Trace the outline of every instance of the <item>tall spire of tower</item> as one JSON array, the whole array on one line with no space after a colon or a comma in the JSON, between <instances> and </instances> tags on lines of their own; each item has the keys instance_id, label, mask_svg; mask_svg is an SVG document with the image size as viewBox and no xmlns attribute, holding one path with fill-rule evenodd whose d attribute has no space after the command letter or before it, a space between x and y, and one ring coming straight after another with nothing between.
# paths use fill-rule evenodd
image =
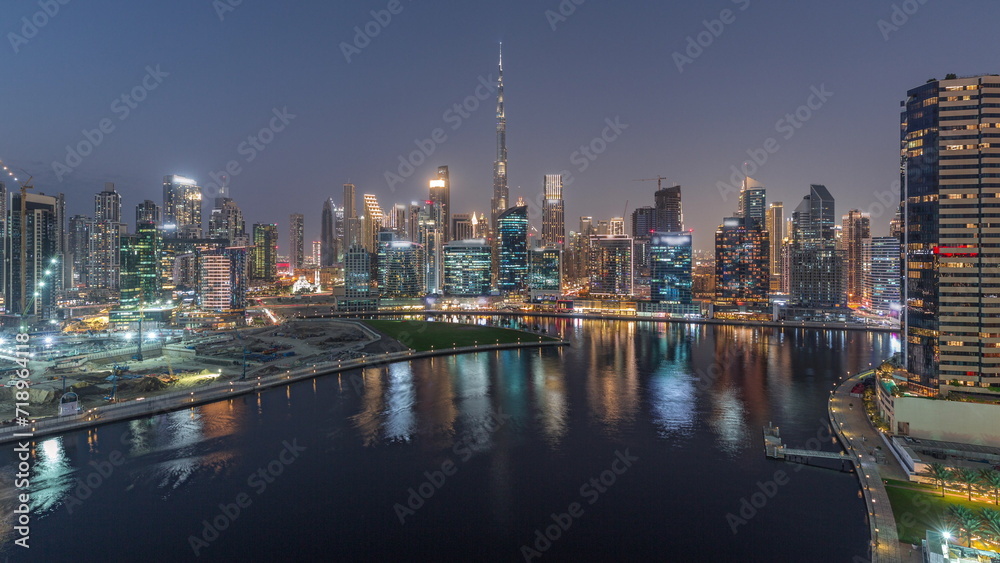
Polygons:
<instances>
[{"instance_id":1,"label":"tall spire of tower","mask_svg":"<svg viewBox=\"0 0 1000 563\"><path fill-rule=\"evenodd\" d=\"M502 41L500 45L499 72L497 87L497 155L494 167L493 196L491 204L491 229L495 230L497 217L509 207L509 194L507 180L507 164L506 125L504 105L502 52Z\"/></svg>"}]
</instances>

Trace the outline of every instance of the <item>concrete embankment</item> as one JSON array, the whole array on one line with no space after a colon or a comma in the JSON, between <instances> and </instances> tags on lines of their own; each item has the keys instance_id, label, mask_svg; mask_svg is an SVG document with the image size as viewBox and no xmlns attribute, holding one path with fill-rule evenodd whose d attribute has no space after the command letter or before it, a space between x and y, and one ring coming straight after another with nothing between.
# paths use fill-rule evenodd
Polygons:
<instances>
[{"instance_id":1,"label":"concrete embankment","mask_svg":"<svg viewBox=\"0 0 1000 563\"><path fill-rule=\"evenodd\" d=\"M94 407L74 416L54 417L33 421L25 426L9 425L0 428L0 444L18 441L33 440L43 437L120 421L147 417L197 406L300 381L356 369L432 357L515 349L568 346L568 342L560 340L551 341L483 345L419 352L409 351L380 354L352 360L315 364L245 381L234 379L206 386L190 392L174 392L144 399Z\"/></svg>"}]
</instances>

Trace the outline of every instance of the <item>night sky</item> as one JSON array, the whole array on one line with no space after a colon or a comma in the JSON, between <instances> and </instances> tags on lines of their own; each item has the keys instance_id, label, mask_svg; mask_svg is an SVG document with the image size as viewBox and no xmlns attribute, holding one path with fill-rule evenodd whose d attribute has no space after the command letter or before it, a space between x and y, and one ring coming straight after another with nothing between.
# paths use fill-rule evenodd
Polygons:
<instances>
[{"instance_id":1,"label":"night sky","mask_svg":"<svg viewBox=\"0 0 1000 563\"><path fill-rule=\"evenodd\" d=\"M695 230L695 247L711 248L715 226L736 208L735 198L718 190L754 150L773 149L753 176L768 189L768 199L794 208L812 182L825 184L836 199L838 216L853 207L872 211L874 233L884 235L893 212L883 212L876 193L890 191L898 177L898 107L907 90L931 78L1000 72L996 29L1000 7L994 0L943 1L939 0L814 2L747 0L657 3L632 1L572 0L556 0L460 1L176 0L156 2L5 0L2 7L0 160L33 174L39 192L68 194L68 213L93 215L93 196L110 180L124 197L123 215L132 225L135 204L147 198L162 203L161 182L166 173L190 176L206 187L233 160L240 169L230 180L231 194L243 209L247 222L276 222L285 248L289 213L305 213L307 239L318 239L321 202L332 195L340 203L344 181L377 195L383 207L427 198L427 182L440 164L451 168L453 212L488 212L495 154L495 96L477 101L481 79L495 81L499 41L503 41L511 198L537 199L544 174L570 171L574 181L565 189L567 230L575 230L582 214L603 220L651 203L656 183L631 181L661 175L682 186L686 226ZM439 127L447 138L404 181L390 188L386 176ZM578 153L616 120L627 127L592 162ZM67 167L67 145L89 144L83 131L97 129L105 118L106 133L91 154ZM814 90L833 94L816 97L798 129L778 121L808 103ZM260 151L243 142L273 124L280 128ZM367 26L378 34L357 50L354 28ZM397 12L384 27L370 14L390 7ZM59 7L54 17L38 15L47 1ZM472 95L466 118L452 109ZM120 99L135 89L142 102ZM684 52L700 37L705 47ZM22 18L44 23L34 31ZM271 119L286 109L295 118Z\"/></svg>"}]
</instances>

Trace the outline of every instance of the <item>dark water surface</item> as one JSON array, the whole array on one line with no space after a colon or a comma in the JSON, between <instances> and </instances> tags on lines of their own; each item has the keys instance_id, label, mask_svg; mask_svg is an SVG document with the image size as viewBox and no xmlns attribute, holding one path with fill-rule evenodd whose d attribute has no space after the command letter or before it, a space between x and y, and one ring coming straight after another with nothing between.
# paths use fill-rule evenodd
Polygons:
<instances>
[{"instance_id":1,"label":"dark water surface","mask_svg":"<svg viewBox=\"0 0 1000 563\"><path fill-rule=\"evenodd\" d=\"M181 561L195 559L194 542L202 560L283 561L368 560L391 561L524 561L527 546L539 550L531 561L654 560L677 561L848 561L867 554L868 528L854 475L766 460L760 430L770 422L780 426L786 443L799 448L826 429L825 402L836 378L890 355L899 344L895 335L854 332L567 320L546 325L573 342L570 348L497 352L416 361L326 377L202 407L43 440L33 451L31 549L12 546L14 498L9 486L1 492L0 556L15 561ZM0 467L9 479L15 471L14 445L0 446ZM827 438L822 449L839 449Z\"/></svg>"}]
</instances>

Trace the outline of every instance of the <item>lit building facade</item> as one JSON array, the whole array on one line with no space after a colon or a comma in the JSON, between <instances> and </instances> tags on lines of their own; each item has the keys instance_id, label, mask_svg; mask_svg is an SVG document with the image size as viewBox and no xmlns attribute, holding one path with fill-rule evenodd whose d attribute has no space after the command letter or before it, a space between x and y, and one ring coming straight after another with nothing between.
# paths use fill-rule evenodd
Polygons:
<instances>
[{"instance_id":1,"label":"lit building facade","mask_svg":"<svg viewBox=\"0 0 1000 563\"><path fill-rule=\"evenodd\" d=\"M163 184L163 203L164 224L169 226L169 232L180 238L201 238L203 225L202 216L202 188L198 186L194 180L180 176L174 175L164 177Z\"/></svg>"},{"instance_id":2,"label":"lit building facade","mask_svg":"<svg viewBox=\"0 0 1000 563\"><path fill-rule=\"evenodd\" d=\"M769 302L770 276L770 242L768 230L756 228L748 228L744 217L731 217L725 219L716 232L715 245L715 303L719 305L745 305L759 310L768 306Z\"/></svg>"},{"instance_id":3,"label":"lit building facade","mask_svg":"<svg viewBox=\"0 0 1000 563\"><path fill-rule=\"evenodd\" d=\"M665 303L688 304L692 302L692 280L693 257L692 236L691 232L673 233L657 233L652 234L649 247L650 259L650 299L656 302Z\"/></svg>"},{"instance_id":4,"label":"lit building facade","mask_svg":"<svg viewBox=\"0 0 1000 563\"><path fill-rule=\"evenodd\" d=\"M544 195L542 214L542 230L541 243L546 246L557 245L561 247L565 244L565 220L563 190L563 179L561 174L544 175L543 185Z\"/></svg>"},{"instance_id":5,"label":"lit building facade","mask_svg":"<svg viewBox=\"0 0 1000 563\"><path fill-rule=\"evenodd\" d=\"M501 294L511 294L523 292L526 288L528 268L527 256L528 252L528 226L527 205L512 206L497 217L498 247L498 288Z\"/></svg>"},{"instance_id":6,"label":"lit building facade","mask_svg":"<svg viewBox=\"0 0 1000 563\"><path fill-rule=\"evenodd\" d=\"M846 289L848 305L854 305L862 303L863 299L864 277L864 269L865 265L863 253L865 244L871 237L870 216L858 210L850 210L843 218L843 222L841 246L844 252L847 285Z\"/></svg>"},{"instance_id":7,"label":"lit building facade","mask_svg":"<svg viewBox=\"0 0 1000 563\"><path fill-rule=\"evenodd\" d=\"M555 245L550 245L528 250L529 265L528 274L528 288L533 296L543 294L559 296L562 285L562 261L563 252L561 246Z\"/></svg>"},{"instance_id":8,"label":"lit building facade","mask_svg":"<svg viewBox=\"0 0 1000 563\"><path fill-rule=\"evenodd\" d=\"M466 297L484 296L490 294L491 280L492 250L485 239L472 239L451 242L443 246L443 266L444 274L443 293L449 296Z\"/></svg>"},{"instance_id":9,"label":"lit building facade","mask_svg":"<svg viewBox=\"0 0 1000 563\"><path fill-rule=\"evenodd\" d=\"M149 303L159 299L162 289L162 282L160 268L160 259L162 248L162 238L156 222L150 221L142 221L137 224L136 234L122 237L120 253L121 270L120 281L120 309L137 309L141 303Z\"/></svg>"},{"instance_id":10,"label":"lit building facade","mask_svg":"<svg viewBox=\"0 0 1000 563\"><path fill-rule=\"evenodd\" d=\"M398 298L405 298L422 297L425 293L424 266L424 254L422 245L408 241L380 242L378 255L379 293L381 297Z\"/></svg>"},{"instance_id":11,"label":"lit building facade","mask_svg":"<svg viewBox=\"0 0 1000 563\"><path fill-rule=\"evenodd\" d=\"M590 239L590 266L589 271L590 295L595 297L612 298L631 297L634 293L633 239L626 235L592 235Z\"/></svg>"},{"instance_id":12,"label":"lit building facade","mask_svg":"<svg viewBox=\"0 0 1000 563\"><path fill-rule=\"evenodd\" d=\"M1000 299L996 298L1000 281L1000 228L1000 151L1000 77L985 75L959 78L950 74L946 79L930 81L908 91L901 115L901 144L905 250L906 366L912 379L932 389L952 381L982 388L1000 384Z\"/></svg>"},{"instance_id":13,"label":"lit building facade","mask_svg":"<svg viewBox=\"0 0 1000 563\"><path fill-rule=\"evenodd\" d=\"M253 246L251 262L251 278L255 281L273 282L277 279L277 264L278 236L276 224L253 224Z\"/></svg>"},{"instance_id":14,"label":"lit building facade","mask_svg":"<svg viewBox=\"0 0 1000 563\"><path fill-rule=\"evenodd\" d=\"M901 249L898 238L891 237L875 237L865 240L863 244L862 259L863 267L862 304L875 312L885 315L897 315L901 309L901 292L900 253Z\"/></svg>"},{"instance_id":15,"label":"lit building facade","mask_svg":"<svg viewBox=\"0 0 1000 563\"><path fill-rule=\"evenodd\" d=\"M297 213L290 215L289 222L289 259L292 269L301 269L304 263L305 255L304 226L304 215Z\"/></svg>"}]
</instances>

